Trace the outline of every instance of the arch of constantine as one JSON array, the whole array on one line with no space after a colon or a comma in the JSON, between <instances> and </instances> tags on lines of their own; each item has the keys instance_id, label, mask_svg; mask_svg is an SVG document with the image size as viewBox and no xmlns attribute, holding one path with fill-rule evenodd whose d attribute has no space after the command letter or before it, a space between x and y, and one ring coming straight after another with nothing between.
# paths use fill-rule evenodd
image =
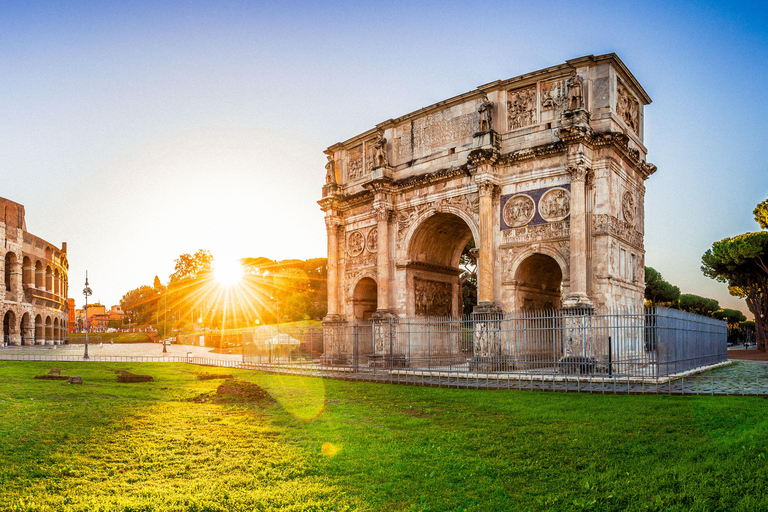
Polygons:
<instances>
[{"instance_id":1,"label":"arch of constantine","mask_svg":"<svg viewBox=\"0 0 768 512\"><path fill-rule=\"evenodd\" d=\"M583 57L507 80L499 80L403 116L380 123L375 128L327 148L326 182L319 203L325 213L328 238L328 324L395 316L457 316L461 311L460 256L467 243L474 238L478 262L478 305L475 312L642 305L644 288L644 182L657 168L647 162L643 139L644 107L651 99L616 54Z\"/></svg>"},{"instance_id":2,"label":"arch of constantine","mask_svg":"<svg viewBox=\"0 0 768 512\"><path fill-rule=\"evenodd\" d=\"M67 332L68 315L66 298L68 289L68 264L65 243L59 248L27 232L23 205L0 197L0 239L2 243L2 270L0 274L0 317L2 321L3 344L8 345L57 344L63 342Z\"/></svg>"}]
</instances>

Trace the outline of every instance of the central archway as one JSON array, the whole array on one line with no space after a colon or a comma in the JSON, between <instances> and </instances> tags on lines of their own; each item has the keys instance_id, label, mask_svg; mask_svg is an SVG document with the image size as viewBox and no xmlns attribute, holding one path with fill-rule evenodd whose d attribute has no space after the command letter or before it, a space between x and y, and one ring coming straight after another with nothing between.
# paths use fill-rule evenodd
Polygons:
<instances>
[{"instance_id":1,"label":"central archway","mask_svg":"<svg viewBox=\"0 0 768 512\"><path fill-rule=\"evenodd\" d=\"M462 297L459 277L461 273L459 265L462 252L473 236L470 226L459 216L451 213L439 212L429 217L419 224L411 237L408 252L407 276L408 288L411 294L408 298L407 312L419 316L456 316L460 314Z\"/></svg>"}]
</instances>

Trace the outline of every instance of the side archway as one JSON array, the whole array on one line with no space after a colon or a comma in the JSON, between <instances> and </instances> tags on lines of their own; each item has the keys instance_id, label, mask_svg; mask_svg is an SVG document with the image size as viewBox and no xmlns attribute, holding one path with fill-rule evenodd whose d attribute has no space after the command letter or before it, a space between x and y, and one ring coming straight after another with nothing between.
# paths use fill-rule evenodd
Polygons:
<instances>
[{"instance_id":1,"label":"side archway","mask_svg":"<svg viewBox=\"0 0 768 512\"><path fill-rule=\"evenodd\" d=\"M514 270L514 278L517 284L516 302L519 308L525 310L533 310L552 309L560 307L562 298L563 272L559 263L551 256L539 253L533 253L521 260Z\"/></svg>"}]
</instances>

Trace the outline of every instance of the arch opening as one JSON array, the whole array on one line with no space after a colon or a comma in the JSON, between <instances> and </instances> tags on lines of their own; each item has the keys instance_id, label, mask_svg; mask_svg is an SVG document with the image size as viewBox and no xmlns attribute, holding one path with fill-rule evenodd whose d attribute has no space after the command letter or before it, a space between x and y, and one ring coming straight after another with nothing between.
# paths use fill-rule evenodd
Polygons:
<instances>
[{"instance_id":1,"label":"arch opening","mask_svg":"<svg viewBox=\"0 0 768 512\"><path fill-rule=\"evenodd\" d=\"M517 305L524 310L533 310L552 309L561 307L562 291L562 271L556 260L549 256L542 254L533 254L525 259L519 266L515 274L515 279L517 283Z\"/></svg>"},{"instance_id":2,"label":"arch opening","mask_svg":"<svg viewBox=\"0 0 768 512\"><path fill-rule=\"evenodd\" d=\"M3 341L4 345L9 345L13 343L12 336L16 334L16 317L13 311L9 310L5 314L3 318Z\"/></svg>"},{"instance_id":3,"label":"arch opening","mask_svg":"<svg viewBox=\"0 0 768 512\"><path fill-rule=\"evenodd\" d=\"M365 277L358 282L355 287L352 301L354 313L354 318L360 320L369 320L377 309L377 294L378 290L376 281L369 277Z\"/></svg>"},{"instance_id":4,"label":"arch opening","mask_svg":"<svg viewBox=\"0 0 768 512\"><path fill-rule=\"evenodd\" d=\"M24 313L22 317L20 326L21 328L21 345L33 345L32 326L31 328L30 313Z\"/></svg>"},{"instance_id":5,"label":"arch opening","mask_svg":"<svg viewBox=\"0 0 768 512\"><path fill-rule=\"evenodd\" d=\"M408 312L420 316L459 316L464 312L463 303L462 255L473 236L472 230L465 220L455 214L441 212L433 215L422 222L413 233L408 250L407 278L411 295L408 299Z\"/></svg>"},{"instance_id":6,"label":"arch opening","mask_svg":"<svg viewBox=\"0 0 768 512\"><path fill-rule=\"evenodd\" d=\"M12 252L8 252L5 256L4 267L5 289L9 292L13 291L13 283L14 272L17 260L16 255Z\"/></svg>"}]
</instances>

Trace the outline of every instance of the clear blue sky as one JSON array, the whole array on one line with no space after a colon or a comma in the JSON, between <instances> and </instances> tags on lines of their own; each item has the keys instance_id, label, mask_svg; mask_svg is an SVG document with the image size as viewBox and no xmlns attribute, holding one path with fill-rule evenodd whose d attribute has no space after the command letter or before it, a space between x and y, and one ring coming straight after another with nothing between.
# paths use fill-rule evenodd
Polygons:
<instances>
[{"instance_id":1,"label":"clear blue sky","mask_svg":"<svg viewBox=\"0 0 768 512\"><path fill-rule=\"evenodd\" d=\"M325 229L318 201L324 176L324 148L382 122L493 81L558 64L583 55L616 52L652 97L645 119L648 160L660 168L646 183L646 261L685 292L718 298L723 306L747 310L743 302L729 296L726 287L701 275L700 256L716 239L758 229L751 212L756 203L768 197L768 155L764 138L768 130L768 9L765 2L436 2L28 2L0 2L0 196L25 204L29 231L56 244L69 242L70 292L78 304L87 267L95 298L111 306L127 291L160 276L165 282L179 253L208 248L220 259L253 256L310 258L325 255Z\"/></svg>"}]
</instances>

